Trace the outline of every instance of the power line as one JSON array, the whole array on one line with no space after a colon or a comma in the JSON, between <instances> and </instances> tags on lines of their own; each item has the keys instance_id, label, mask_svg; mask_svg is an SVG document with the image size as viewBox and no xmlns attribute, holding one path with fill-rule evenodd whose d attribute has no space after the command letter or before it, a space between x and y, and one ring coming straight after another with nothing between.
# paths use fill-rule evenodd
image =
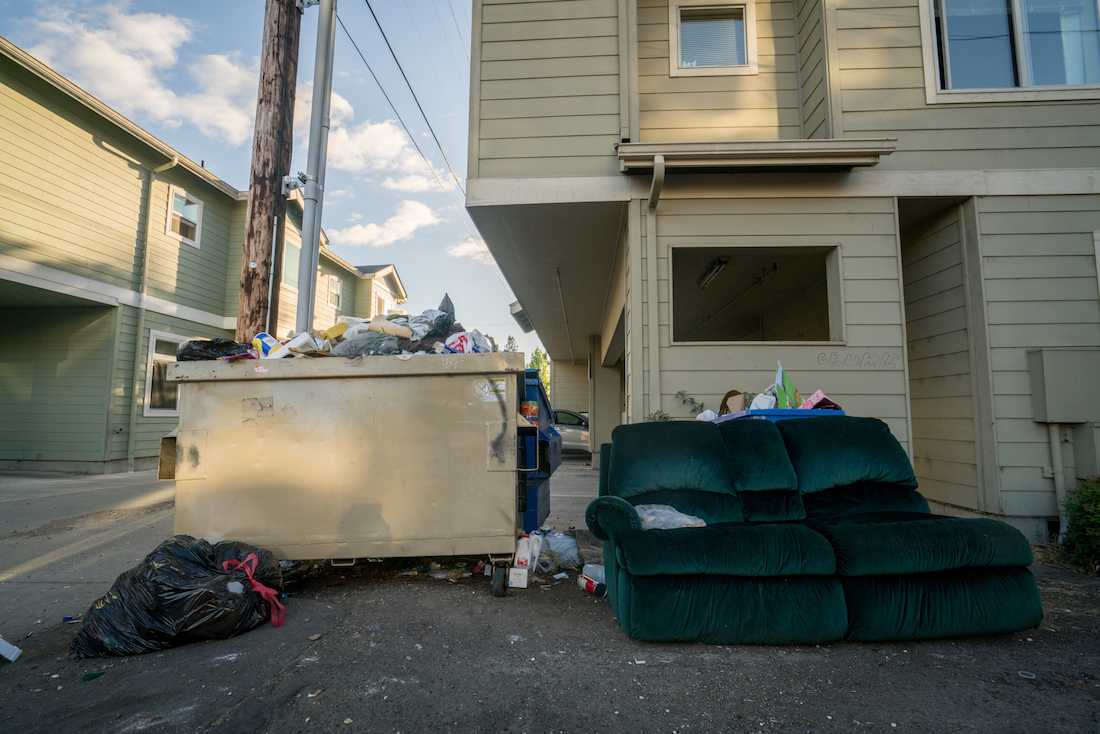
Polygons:
<instances>
[{"instance_id":1,"label":"power line","mask_svg":"<svg viewBox=\"0 0 1100 734\"><path fill-rule=\"evenodd\" d=\"M466 40L463 34L454 9L452 0L447 0L447 4L461 44L467 61L467 65L471 64L470 57L470 45Z\"/></svg>"},{"instance_id":2,"label":"power line","mask_svg":"<svg viewBox=\"0 0 1100 734\"><path fill-rule=\"evenodd\" d=\"M341 17L337 14L337 20L346 37L364 64L389 106L394 115L406 133L418 154L431 172L440 190L446 190L446 187L440 179L434 166L419 146L414 136L396 108L394 104L356 42L348 30Z\"/></svg>"},{"instance_id":3,"label":"power line","mask_svg":"<svg viewBox=\"0 0 1100 734\"><path fill-rule=\"evenodd\" d=\"M437 135L402 65L369 0L364 1L398 69L406 84L415 103L418 108L423 119L439 150L447 168L459 189L465 197L465 190L453 168Z\"/></svg>"}]
</instances>

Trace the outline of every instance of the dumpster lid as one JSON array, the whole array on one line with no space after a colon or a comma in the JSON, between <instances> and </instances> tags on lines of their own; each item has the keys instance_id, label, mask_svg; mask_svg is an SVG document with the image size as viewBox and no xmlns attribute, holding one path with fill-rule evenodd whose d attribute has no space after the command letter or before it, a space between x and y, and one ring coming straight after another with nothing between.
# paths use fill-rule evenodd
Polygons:
<instances>
[{"instance_id":1,"label":"dumpster lid","mask_svg":"<svg viewBox=\"0 0 1100 734\"><path fill-rule=\"evenodd\" d=\"M230 381L284 379L319 379L324 378L478 374L501 373L523 373L525 356L521 353L497 352L480 354L422 354L349 358L333 357L275 359L271 360L207 361L181 362L168 365L167 380L179 382Z\"/></svg>"}]
</instances>

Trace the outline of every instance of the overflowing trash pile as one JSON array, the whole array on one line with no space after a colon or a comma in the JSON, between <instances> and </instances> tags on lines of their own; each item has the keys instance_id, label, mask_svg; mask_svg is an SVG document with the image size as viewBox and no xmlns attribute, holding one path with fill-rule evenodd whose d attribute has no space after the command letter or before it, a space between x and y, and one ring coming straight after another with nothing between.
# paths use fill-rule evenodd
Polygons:
<instances>
[{"instance_id":1,"label":"overflowing trash pile","mask_svg":"<svg viewBox=\"0 0 1100 734\"><path fill-rule=\"evenodd\" d=\"M468 331L456 320L454 305L446 293L438 308L426 310L417 315L392 314L366 319L342 315L333 326L321 331L303 332L283 341L263 331L255 336L249 345L222 338L187 341L180 346L177 355L179 361L259 359L278 359L294 357L353 357L387 355L482 353L499 351L493 340L476 329Z\"/></svg>"},{"instance_id":2,"label":"overflowing trash pile","mask_svg":"<svg viewBox=\"0 0 1100 734\"><path fill-rule=\"evenodd\" d=\"M132 655L160 650L196 641L230 638L270 621L274 627L282 625L285 609L276 590L282 586L280 565L270 552L243 543L224 541L214 544L185 535L177 535L163 542L136 566L120 575L107 593L95 601L83 617L81 630L71 643L70 653L79 658Z\"/></svg>"},{"instance_id":3,"label":"overflowing trash pile","mask_svg":"<svg viewBox=\"0 0 1100 734\"><path fill-rule=\"evenodd\" d=\"M744 393L739 390L730 390L723 398L718 412L709 409L703 410L696 415L696 420L705 421L713 421L726 414L775 409L791 409L842 410L840 406L819 389L814 391L810 396L803 398L790 376L785 371L781 363L777 361L777 369L773 383L762 392L756 394Z\"/></svg>"}]
</instances>

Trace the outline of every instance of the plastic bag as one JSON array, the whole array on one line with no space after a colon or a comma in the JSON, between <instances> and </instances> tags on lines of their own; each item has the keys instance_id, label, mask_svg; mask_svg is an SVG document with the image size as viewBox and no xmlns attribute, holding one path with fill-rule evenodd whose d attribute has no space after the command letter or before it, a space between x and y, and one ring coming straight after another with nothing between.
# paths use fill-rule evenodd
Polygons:
<instances>
[{"instance_id":1,"label":"plastic bag","mask_svg":"<svg viewBox=\"0 0 1100 734\"><path fill-rule=\"evenodd\" d=\"M575 537L567 532L552 530L543 534L542 547L536 564L538 573L545 575L551 575L562 570L573 570L581 567L583 562L580 554L580 550Z\"/></svg>"},{"instance_id":2,"label":"plastic bag","mask_svg":"<svg viewBox=\"0 0 1100 734\"><path fill-rule=\"evenodd\" d=\"M705 527L706 523L703 519L683 513L668 505L643 505L634 506L641 520L642 530L665 529L672 529L690 527Z\"/></svg>"},{"instance_id":3,"label":"plastic bag","mask_svg":"<svg viewBox=\"0 0 1100 734\"><path fill-rule=\"evenodd\" d=\"M177 361L199 361L216 360L229 357L239 357L249 354L249 346L224 338L216 338L208 340L190 340L181 344L177 351Z\"/></svg>"},{"instance_id":4,"label":"plastic bag","mask_svg":"<svg viewBox=\"0 0 1100 734\"><path fill-rule=\"evenodd\" d=\"M427 342L429 345L435 341L442 341L448 336L455 319L455 311L449 295L445 294L438 309L428 309L419 315L409 319L408 326L412 332L411 340L415 342Z\"/></svg>"},{"instance_id":5,"label":"plastic bag","mask_svg":"<svg viewBox=\"0 0 1100 734\"><path fill-rule=\"evenodd\" d=\"M278 601L275 589L281 587L280 566L270 552L242 543L225 541L214 544L185 535L178 535L163 542L138 565L120 575L106 594L95 601L84 616L81 630L71 644L70 651L76 657L120 656L155 651L195 641L233 637L271 620L277 626L281 623L283 607Z\"/></svg>"},{"instance_id":6,"label":"plastic bag","mask_svg":"<svg viewBox=\"0 0 1100 734\"><path fill-rule=\"evenodd\" d=\"M776 402L776 407L783 409L798 408L802 400L800 394L790 377L785 372L780 362L777 361L777 368L774 385L774 391Z\"/></svg>"},{"instance_id":7,"label":"plastic bag","mask_svg":"<svg viewBox=\"0 0 1100 734\"><path fill-rule=\"evenodd\" d=\"M476 329L468 332L460 332L447 337L445 344L446 351L453 353L487 353L493 351L492 346L487 338Z\"/></svg>"},{"instance_id":8,"label":"plastic bag","mask_svg":"<svg viewBox=\"0 0 1100 734\"><path fill-rule=\"evenodd\" d=\"M350 326L344 336L344 340L333 347L331 353L336 356L351 357L377 355L393 355L401 352L398 337L370 330L366 323Z\"/></svg>"}]
</instances>

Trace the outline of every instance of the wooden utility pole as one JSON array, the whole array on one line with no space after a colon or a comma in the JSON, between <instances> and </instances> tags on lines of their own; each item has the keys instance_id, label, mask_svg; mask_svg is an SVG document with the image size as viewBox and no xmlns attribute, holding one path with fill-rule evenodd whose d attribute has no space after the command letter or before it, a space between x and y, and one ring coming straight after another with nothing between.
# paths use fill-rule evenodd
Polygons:
<instances>
[{"instance_id":1,"label":"wooden utility pole","mask_svg":"<svg viewBox=\"0 0 1100 734\"><path fill-rule=\"evenodd\" d=\"M244 242L236 336L237 341L248 342L257 332L277 329L282 263L282 235L285 210L285 198L282 193L283 177L289 173L292 154L293 116L301 19L297 0L266 0L263 43L255 122L246 234Z\"/></svg>"}]
</instances>

